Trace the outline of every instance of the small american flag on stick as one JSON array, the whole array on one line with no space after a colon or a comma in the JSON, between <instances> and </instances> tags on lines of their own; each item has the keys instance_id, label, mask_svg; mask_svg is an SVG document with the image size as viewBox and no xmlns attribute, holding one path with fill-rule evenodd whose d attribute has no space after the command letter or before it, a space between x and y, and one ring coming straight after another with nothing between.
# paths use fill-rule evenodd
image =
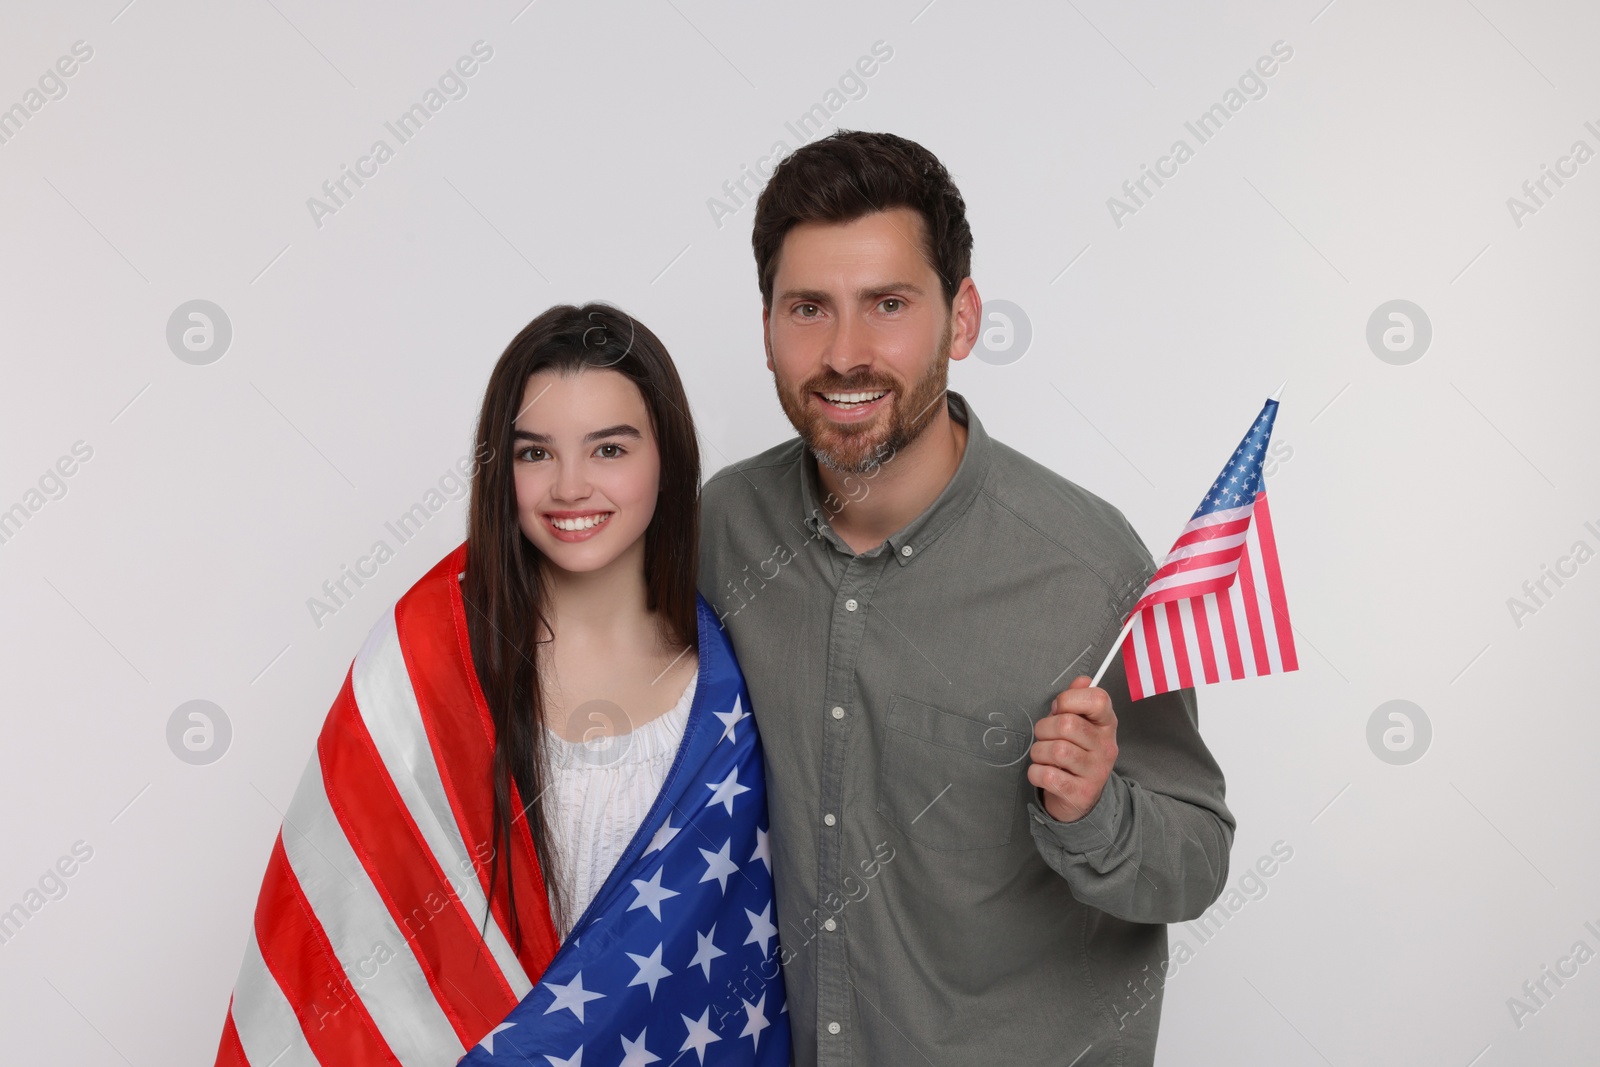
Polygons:
<instances>
[{"instance_id":1,"label":"small american flag on stick","mask_svg":"<svg viewBox=\"0 0 1600 1067\"><path fill-rule=\"evenodd\" d=\"M1279 403L1270 398L1134 605L1114 645L1092 681L1097 686L1119 645L1122 649L1130 696L1134 700L1196 685L1297 670L1298 664L1263 478L1263 464Z\"/></svg>"}]
</instances>

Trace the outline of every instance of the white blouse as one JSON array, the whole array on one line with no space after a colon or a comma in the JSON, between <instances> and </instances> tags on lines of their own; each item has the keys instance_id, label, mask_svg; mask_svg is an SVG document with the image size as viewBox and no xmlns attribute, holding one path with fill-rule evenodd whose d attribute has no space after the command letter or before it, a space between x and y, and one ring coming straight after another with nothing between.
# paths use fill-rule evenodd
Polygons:
<instances>
[{"instance_id":1,"label":"white blouse","mask_svg":"<svg viewBox=\"0 0 1600 1067\"><path fill-rule=\"evenodd\" d=\"M569 924L581 917L632 840L659 793L679 747L698 680L698 667L676 705L665 714L628 732L581 741L567 740L546 726L546 787L555 798L551 829L557 881L569 903ZM557 929L564 943L571 929Z\"/></svg>"}]
</instances>

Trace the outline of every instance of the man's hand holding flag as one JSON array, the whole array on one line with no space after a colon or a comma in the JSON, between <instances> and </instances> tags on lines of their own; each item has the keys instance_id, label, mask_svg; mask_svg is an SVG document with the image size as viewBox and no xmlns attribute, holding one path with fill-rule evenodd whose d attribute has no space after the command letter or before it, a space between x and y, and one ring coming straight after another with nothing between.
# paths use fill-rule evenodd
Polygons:
<instances>
[{"instance_id":1,"label":"man's hand holding flag","mask_svg":"<svg viewBox=\"0 0 1600 1067\"><path fill-rule=\"evenodd\" d=\"M1270 398L1146 586L1093 679L1079 675L1052 703L1050 714L1036 724L1029 781L1042 790L1045 809L1059 821L1072 822L1095 807L1116 759L1116 715L1107 692L1097 687L1118 648L1122 647L1130 697L1135 700L1201 684L1297 670L1298 664L1262 472L1278 405L1276 398Z\"/></svg>"}]
</instances>

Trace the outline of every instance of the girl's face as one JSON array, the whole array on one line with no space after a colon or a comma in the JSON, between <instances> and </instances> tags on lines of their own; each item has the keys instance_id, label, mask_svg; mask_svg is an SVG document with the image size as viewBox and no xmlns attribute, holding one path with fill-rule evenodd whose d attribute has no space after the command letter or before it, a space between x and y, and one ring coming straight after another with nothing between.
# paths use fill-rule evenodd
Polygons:
<instances>
[{"instance_id":1,"label":"girl's face","mask_svg":"<svg viewBox=\"0 0 1600 1067\"><path fill-rule=\"evenodd\" d=\"M571 573L595 572L608 566L637 546L638 566L642 567L643 537L656 507L660 481L660 457L647 406L638 387L619 371L589 367L568 375L545 369L529 376L513 429L513 473L521 531L553 565Z\"/></svg>"}]
</instances>

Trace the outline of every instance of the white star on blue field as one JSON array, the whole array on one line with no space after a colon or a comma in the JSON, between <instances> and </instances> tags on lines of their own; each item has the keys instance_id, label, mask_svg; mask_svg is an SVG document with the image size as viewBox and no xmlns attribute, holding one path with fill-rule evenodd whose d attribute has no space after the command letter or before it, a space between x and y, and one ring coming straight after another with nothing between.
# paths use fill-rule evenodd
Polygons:
<instances>
[{"instance_id":1,"label":"white star on blue field","mask_svg":"<svg viewBox=\"0 0 1600 1067\"><path fill-rule=\"evenodd\" d=\"M1204 499L1191 517L1191 522L1213 512L1249 505L1254 502L1263 482L1263 464L1279 404L1269 399L1255 422L1212 485Z\"/></svg>"}]
</instances>

